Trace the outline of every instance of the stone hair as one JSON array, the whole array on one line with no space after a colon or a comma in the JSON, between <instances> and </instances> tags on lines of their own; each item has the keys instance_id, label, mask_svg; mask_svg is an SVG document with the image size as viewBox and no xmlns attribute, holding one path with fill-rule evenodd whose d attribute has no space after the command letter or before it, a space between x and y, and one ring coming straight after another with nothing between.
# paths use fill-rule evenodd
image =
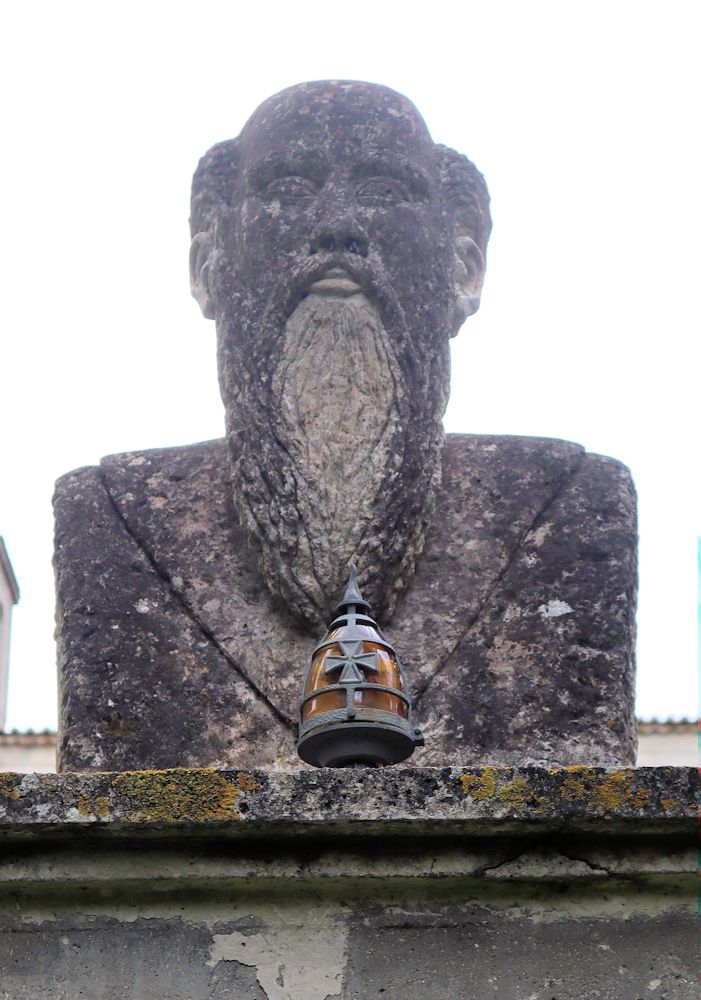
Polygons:
<instances>
[{"instance_id":1,"label":"stone hair","mask_svg":"<svg viewBox=\"0 0 701 1000\"><path fill-rule=\"evenodd\" d=\"M460 219L484 256L491 230L488 189L482 175L467 157L444 145L436 144L435 149L438 165L438 174L446 202ZM238 138L215 144L201 159L193 176L190 225L192 236L212 229L216 217L223 207L231 204L239 165Z\"/></svg>"}]
</instances>

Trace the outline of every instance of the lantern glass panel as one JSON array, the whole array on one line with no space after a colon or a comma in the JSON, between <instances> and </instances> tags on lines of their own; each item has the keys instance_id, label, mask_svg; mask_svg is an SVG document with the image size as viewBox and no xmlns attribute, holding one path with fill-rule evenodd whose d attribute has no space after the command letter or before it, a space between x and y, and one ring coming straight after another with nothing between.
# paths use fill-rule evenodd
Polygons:
<instances>
[{"instance_id":1,"label":"lantern glass panel","mask_svg":"<svg viewBox=\"0 0 701 1000\"><path fill-rule=\"evenodd\" d=\"M361 653L376 653L377 672L368 673L365 677L365 681L402 691L405 690L404 680L395 658L385 649L375 642L364 640L360 648ZM354 691L354 704L360 707L383 710L407 718L408 707L401 699L385 691L369 689L362 689ZM333 644L318 651L314 658L305 686L305 695L328 686L338 683L338 673L326 674L325 665L328 656L341 656L342 652L339 644ZM305 722L324 712L340 709L346 707L346 692L341 689L320 694L303 705L302 717ZM334 630L337 637L341 638L345 629ZM372 629L368 628L367 632L378 634Z\"/></svg>"},{"instance_id":2,"label":"lantern glass panel","mask_svg":"<svg viewBox=\"0 0 701 1000\"><path fill-rule=\"evenodd\" d=\"M360 623L355 623L352 627L352 638L363 638L372 641L378 639L378 631L373 626ZM334 639L343 639L349 637L349 627L346 623L335 628L329 630L324 641L330 641Z\"/></svg>"}]
</instances>

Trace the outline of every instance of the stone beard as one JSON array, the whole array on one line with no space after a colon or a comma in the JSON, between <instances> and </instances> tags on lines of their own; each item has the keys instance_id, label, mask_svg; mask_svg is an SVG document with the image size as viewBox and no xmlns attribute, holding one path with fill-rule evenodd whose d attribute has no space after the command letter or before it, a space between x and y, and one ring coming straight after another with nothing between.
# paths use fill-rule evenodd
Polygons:
<instances>
[{"instance_id":1,"label":"stone beard","mask_svg":"<svg viewBox=\"0 0 701 1000\"><path fill-rule=\"evenodd\" d=\"M403 312L390 286L375 275L368 261L344 262L338 278L305 269L290 298L254 322L241 316L256 297L234 296L242 309L233 321L236 334L220 323L220 367L232 464L232 481L235 506L249 534L260 545L260 569L269 589L298 617L316 628L327 622L353 561L360 565L362 592L387 621L397 596L412 579L440 480L440 451L443 440L442 417L447 400L449 356L446 348L423 355L424 377L417 385L417 358ZM248 349L242 348L243 333L248 330Z\"/></svg>"}]
</instances>

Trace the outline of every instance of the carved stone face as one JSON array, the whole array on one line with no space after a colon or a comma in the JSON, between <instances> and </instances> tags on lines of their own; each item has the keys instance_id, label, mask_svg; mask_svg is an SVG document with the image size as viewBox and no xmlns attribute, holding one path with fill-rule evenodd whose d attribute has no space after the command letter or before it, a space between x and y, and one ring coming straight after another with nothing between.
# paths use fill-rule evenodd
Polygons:
<instances>
[{"instance_id":1,"label":"carved stone face","mask_svg":"<svg viewBox=\"0 0 701 1000\"><path fill-rule=\"evenodd\" d=\"M300 85L269 99L257 110L236 142L214 147L199 169L205 180L193 193L211 208L197 211L207 223L193 226L193 290L205 313L217 320L220 380L233 462L234 492L239 512L262 549L261 567L269 585L300 618L319 624L335 601L351 560L358 562L367 598L387 617L397 594L410 579L421 547L440 470L441 420L448 398L449 364L448 340L466 313L476 308L483 269L482 255L451 198L450 169L461 157L434 145L416 109L400 94L369 84L326 82ZM474 220L476 211L463 200L463 219Z\"/></svg>"},{"instance_id":2,"label":"carved stone face","mask_svg":"<svg viewBox=\"0 0 701 1000\"><path fill-rule=\"evenodd\" d=\"M452 300L452 245L447 237L433 145L424 124L410 104L394 94L376 88L342 85L306 85L265 102L245 128L240 140L241 168L232 225L222 238L231 245L242 282L260 288L268 275L277 286L283 275L292 277L292 296L301 292L310 276L334 262L357 270L370 281L382 279L393 289L402 308L414 318L427 307L446 313ZM450 323L436 315L431 325L445 335ZM418 336L426 335L425 324L415 322Z\"/></svg>"}]
</instances>

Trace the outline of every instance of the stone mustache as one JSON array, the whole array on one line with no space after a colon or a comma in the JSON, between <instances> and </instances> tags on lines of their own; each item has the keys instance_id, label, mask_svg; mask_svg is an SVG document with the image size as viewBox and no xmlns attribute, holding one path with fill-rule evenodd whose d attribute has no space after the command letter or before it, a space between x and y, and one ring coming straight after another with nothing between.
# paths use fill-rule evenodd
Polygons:
<instances>
[{"instance_id":1,"label":"stone mustache","mask_svg":"<svg viewBox=\"0 0 701 1000\"><path fill-rule=\"evenodd\" d=\"M635 500L627 469L561 441L443 434L441 423L449 392L449 340L479 304L490 221L485 181L467 158L434 142L410 101L383 86L332 80L302 85L270 98L255 111L238 138L213 146L197 167L192 190L191 288L205 315L216 322L220 387L227 417L224 441L114 456L60 479L55 497L60 699L59 766L81 770L182 766L299 766L294 750L298 698L310 646L338 598L351 561L359 563L361 587L404 658L427 743L412 763L629 763L634 753L632 646L635 602Z\"/></svg>"}]
</instances>

